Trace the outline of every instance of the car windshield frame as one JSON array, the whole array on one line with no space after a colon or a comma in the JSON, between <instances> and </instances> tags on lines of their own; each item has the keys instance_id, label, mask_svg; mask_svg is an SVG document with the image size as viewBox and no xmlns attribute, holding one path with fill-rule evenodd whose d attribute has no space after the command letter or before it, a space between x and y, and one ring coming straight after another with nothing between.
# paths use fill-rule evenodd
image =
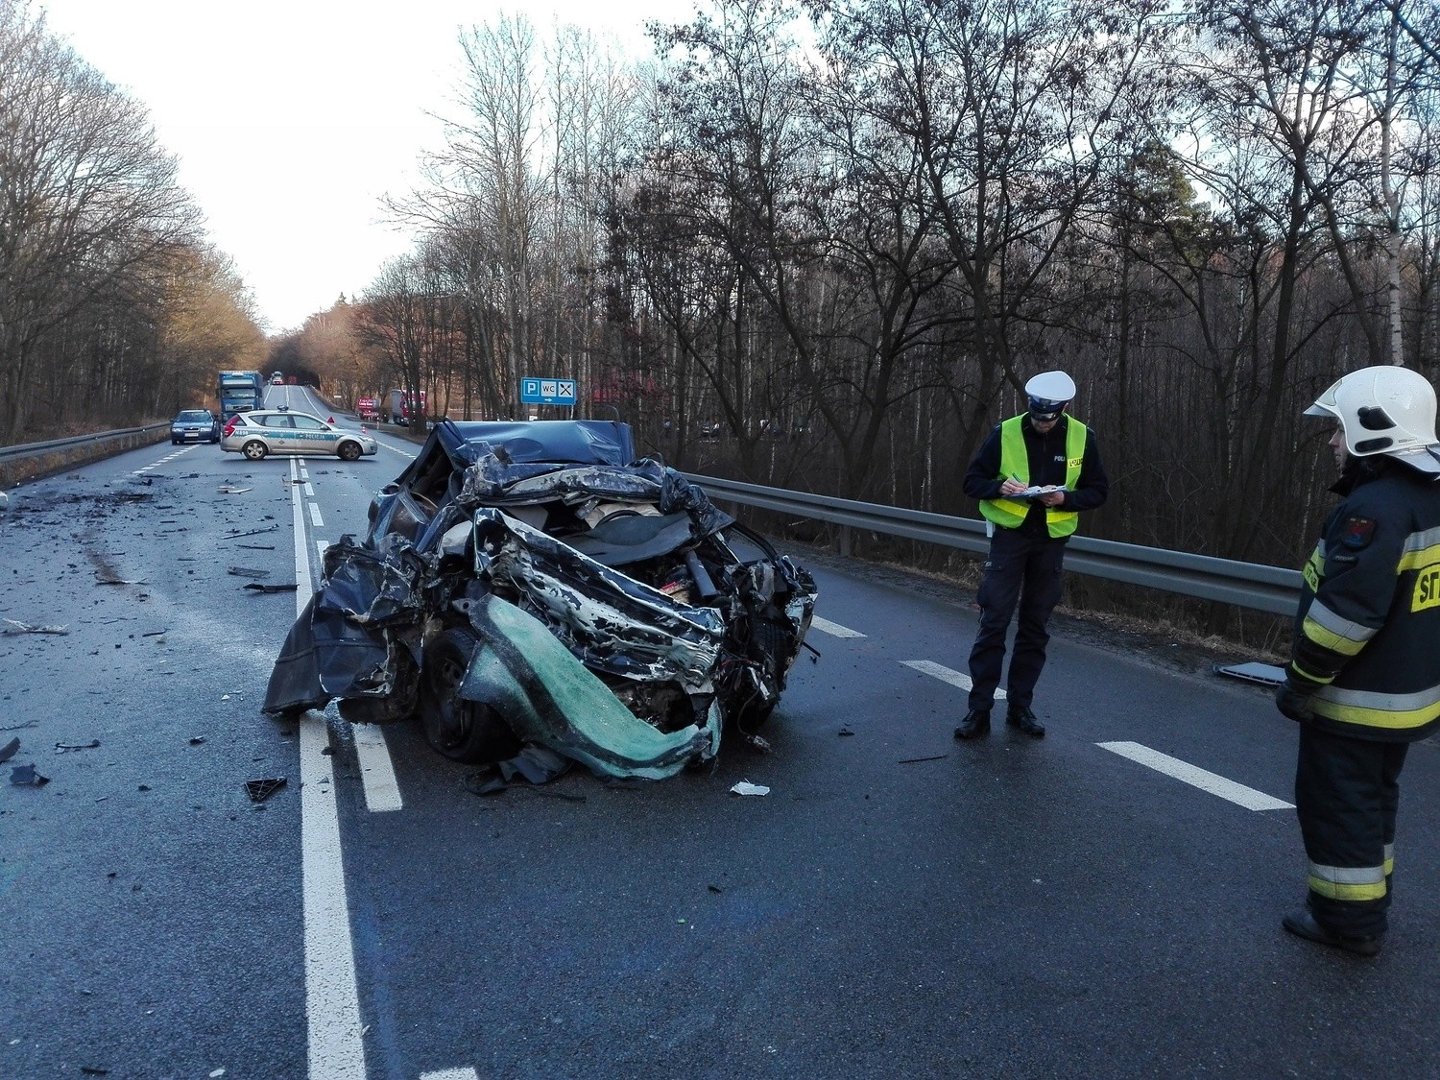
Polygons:
<instances>
[{"instance_id":1,"label":"car windshield frame","mask_svg":"<svg viewBox=\"0 0 1440 1080\"><path fill-rule=\"evenodd\" d=\"M185 410L180 412L172 423L213 423L214 418L213 415L204 410Z\"/></svg>"}]
</instances>

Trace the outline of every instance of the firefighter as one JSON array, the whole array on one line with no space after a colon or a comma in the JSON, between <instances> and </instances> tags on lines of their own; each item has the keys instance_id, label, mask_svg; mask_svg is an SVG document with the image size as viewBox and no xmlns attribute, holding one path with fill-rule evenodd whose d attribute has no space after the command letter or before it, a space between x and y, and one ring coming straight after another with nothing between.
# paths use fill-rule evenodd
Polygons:
<instances>
[{"instance_id":1,"label":"firefighter","mask_svg":"<svg viewBox=\"0 0 1440 1080\"><path fill-rule=\"evenodd\" d=\"M1108 483L1093 432L1065 411L1077 392L1073 380L1061 370L1034 375L1026 384L1028 411L1000 423L989 435L968 467L963 483L965 494L979 500L980 511L990 524L991 544L976 599L981 611L980 626L968 661L972 680L967 715L954 732L956 739L969 740L988 734L993 697L1000 681L1009 625L1019 603L1018 623L1007 678L1007 725L1035 739L1046 733L1032 709L1034 690L1046 660L1047 622L1061 595L1063 555L1068 538L1075 530L1079 513L1100 507L1107 497Z\"/></svg>"},{"instance_id":2,"label":"firefighter","mask_svg":"<svg viewBox=\"0 0 1440 1080\"><path fill-rule=\"evenodd\" d=\"M1332 489L1343 498L1327 519L1319 543L1306 563L1291 660L1275 698L1281 713L1300 723L1295 790L1297 813L1309 865L1307 905L1282 919L1283 928L1305 939L1368 957L1378 954L1387 929L1400 775L1409 744L1432 733L1440 720L1440 451L1435 432L1436 394L1418 372L1384 365L1349 373L1328 388L1304 414L1339 421L1330 443L1341 476Z\"/></svg>"}]
</instances>

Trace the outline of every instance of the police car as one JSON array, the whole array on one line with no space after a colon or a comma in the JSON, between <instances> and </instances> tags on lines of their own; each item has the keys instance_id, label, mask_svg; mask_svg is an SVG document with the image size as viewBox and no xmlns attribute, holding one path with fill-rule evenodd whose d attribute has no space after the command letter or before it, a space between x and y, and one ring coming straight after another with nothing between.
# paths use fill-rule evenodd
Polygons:
<instances>
[{"instance_id":1,"label":"police car","mask_svg":"<svg viewBox=\"0 0 1440 1080\"><path fill-rule=\"evenodd\" d=\"M222 450L240 453L250 460L258 461L270 454L302 454L311 455L334 454L346 461L355 461L363 455L376 455L379 444L363 429L358 432L343 430L314 415L284 409L274 410L257 410L235 415L226 423L220 443Z\"/></svg>"}]
</instances>

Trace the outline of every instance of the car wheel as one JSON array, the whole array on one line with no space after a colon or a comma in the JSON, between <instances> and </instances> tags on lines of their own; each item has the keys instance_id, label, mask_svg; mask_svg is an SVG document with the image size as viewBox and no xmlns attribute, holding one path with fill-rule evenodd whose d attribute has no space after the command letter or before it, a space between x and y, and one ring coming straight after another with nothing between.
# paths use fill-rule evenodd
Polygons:
<instances>
[{"instance_id":1,"label":"car wheel","mask_svg":"<svg viewBox=\"0 0 1440 1080\"><path fill-rule=\"evenodd\" d=\"M242 452L245 457L252 461L258 461L263 459L267 454L267 449L263 442L256 440L252 440L245 443L242 448Z\"/></svg>"},{"instance_id":2,"label":"car wheel","mask_svg":"<svg viewBox=\"0 0 1440 1080\"><path fill-rule=\"evenodd\" d=\"M479 643L477 636L465 627L455 627L442 632L425 648L420 693L420 717L427 742L442 755L457 761L479 763L506 760L519 752L523 745L492 707L460 698L459 690L470 661Z\"/></svg>"},{"instance_id":3,"label":"car wheel","mask_svg":"<svg viewBox=\"0 0 1440 1080\"><path fill-rule=\"evenodd\" d=\"M358 460L362 453L362 449L359 444L352 441L345 441L340 444L337 451L339 458L345 461L350 462Z\"/></svg>"},{"instance_id":4,"label":"car wheel","mask_svg":"<svg viewBox=\"0 0 1440 1080\"><path fill-rule=\"evenodd\" d=\"M179 445L180 441L181 440L173 439L173 437L171 441L172 445L172 446L177 445Z\"/></svg>"}]
</instances>

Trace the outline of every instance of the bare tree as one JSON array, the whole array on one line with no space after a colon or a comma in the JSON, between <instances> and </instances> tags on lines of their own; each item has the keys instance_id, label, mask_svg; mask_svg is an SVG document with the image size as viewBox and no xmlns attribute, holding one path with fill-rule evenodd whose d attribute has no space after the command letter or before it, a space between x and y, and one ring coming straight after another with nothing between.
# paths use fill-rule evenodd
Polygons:
<instances>
[{"instance_id":1,"label":"bare tree","mask_svg":"<svg viewBox=\"0 0 1440 1080\"><path fill-rule=\"evenodd\" d=\"M192 203L176 183L174 162L156 143L144 108L121 93L46 29L43 18L30 17L28 2L0 4L0 442L11 441L25 429L40 375L36 365L45 339L90 302L117 291L179 247L192 246L200 221Z\"/></svg>"}]
</instances>

